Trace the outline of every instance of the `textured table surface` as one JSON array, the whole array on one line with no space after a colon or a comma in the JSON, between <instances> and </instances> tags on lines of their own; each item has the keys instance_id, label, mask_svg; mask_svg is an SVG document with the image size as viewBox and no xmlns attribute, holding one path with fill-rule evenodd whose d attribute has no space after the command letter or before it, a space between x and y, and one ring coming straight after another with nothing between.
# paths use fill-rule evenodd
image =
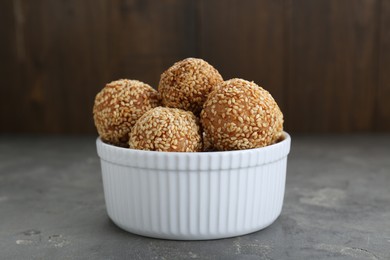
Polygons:
<instances>
[{"instance_id":1,"label":"textured table surface","mask_svg":"<svg viewBox=\"0 0 390 260\"><path fill-rule=\"evenodd\" d=\"M94 137L36 137L0 136L0 259L390 259L390 135L359 135L354 136L293 136L291 153L289 157L285 199L282 214L271 226L259 232L240 237L219 240L186 242L152 239L130 234L116 227L106 215L99 161L97 156Z\"/></svg>"}]
</instances>

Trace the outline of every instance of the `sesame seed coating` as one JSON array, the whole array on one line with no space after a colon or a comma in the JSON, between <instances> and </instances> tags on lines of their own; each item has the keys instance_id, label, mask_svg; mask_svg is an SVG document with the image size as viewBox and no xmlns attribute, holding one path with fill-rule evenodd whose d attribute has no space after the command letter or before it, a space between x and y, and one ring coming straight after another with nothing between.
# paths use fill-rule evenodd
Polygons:
<instances>
[{"instance_id":1,"label":"sesame seed coating","mask_svg":"<svg viewBox=\"0 0 390 260\"><path fill-rule=\"evenodd\" d=\"M96 96L93 111L95 125L100 136L103 141L119 146L128 147L128 140L131 129L139 118L146 112L151 109L160 105L160 103L157 91L147 84L136 80L121 79L107 84Z\"/></svg>"},{"instance_id":2,"label":"sesame seed coating","mask_svg":"<svg viewBox=\"0 0 390 260\"><path fill-rule=\"evenodd\" d=\"M241 79L232 79L222 83L210 93L201 113L201 123L205 132L214 148L218 150L237 150L257 148L269 145L275 142L282 136L283 126L283 115L280 109L270 93L254 83Z\"/></svg>"},{"instance_id":3,"label":"sesame seed coating","mask_svg":"<svg viewBox=\"0 0 390 260\"><path fill-rule=\"evenodd\" d=\"M181 61L177 62L167 70L161 74L161 76L158 89L161 95L163 105L169 107L178 108L191 111L196 115L199 115L203 105L206 100L208 95L217 84L223 82L223 78L215 68L204 60L195 58L188 58Z\"/></svg>"},{"instance_id":4,"label":"sesame seed coating","mask_svg":"<svg viewBox=\"0 0 390 260\"><path fill-rule=\"evenodd\" d=\"M162 107L157 107L145 113L136 123L131 131L129 143L130 148L136 149L156 151L177 152L195 152L200 151L202 147L202 143L199 129L198 120L192 112L179 109Z\"/></svg>"}]
</instances>

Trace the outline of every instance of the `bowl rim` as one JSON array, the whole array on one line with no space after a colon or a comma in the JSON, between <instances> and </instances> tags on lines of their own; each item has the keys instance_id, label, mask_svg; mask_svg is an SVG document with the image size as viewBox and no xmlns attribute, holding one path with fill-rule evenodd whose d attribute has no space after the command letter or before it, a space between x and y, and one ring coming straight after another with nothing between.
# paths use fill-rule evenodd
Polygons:
<instances>
[{"instance_id":1,"label":"bowl rim","mask_svg":"<svg viewBox=\"0 0 390 260\"><path fill-rule=\"evenodd\" d=\"M240 150L221 151L199 152L175 152L157 151L141 150L137 149L127 148L117 146L103 142L100 137L97 137L96 142L98 146L102 146L107 149L111 149L124 152L130 152L142 154L148 154L150 155L155 154L164 155L162 154L171 155L193 155L191 156L197 155L201 156L207 154L216 154L214 155L223 154L238 154L247 152L264 151L277 148L291 142L291 136L285 131L283 131L283 140L273 144L267 146L256 148Z\"/></svg>"}]
</instances>

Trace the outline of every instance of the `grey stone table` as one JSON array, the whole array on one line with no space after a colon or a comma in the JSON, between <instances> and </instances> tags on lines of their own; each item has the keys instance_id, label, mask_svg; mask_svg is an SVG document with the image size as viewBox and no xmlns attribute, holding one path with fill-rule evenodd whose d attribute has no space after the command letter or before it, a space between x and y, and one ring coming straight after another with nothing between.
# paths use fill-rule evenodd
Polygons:
<instances>
[{"instance_id":1,"label":"grey stone table","mask_svg":"<svg viewBox=\"0 0 390 260\"><path fill-rule=\"evenodd\" d=\"M292 150L289 157L285 200L282 214L273 225L259 232L235 238L207 241L172 241L147 238L131 234L121 230L110 221L106 214L99 163L93 137L40 137L0 136L0 259L390 259L390 135L359 135L355 136L293 136Z\"/></svg>"}]
</instances>

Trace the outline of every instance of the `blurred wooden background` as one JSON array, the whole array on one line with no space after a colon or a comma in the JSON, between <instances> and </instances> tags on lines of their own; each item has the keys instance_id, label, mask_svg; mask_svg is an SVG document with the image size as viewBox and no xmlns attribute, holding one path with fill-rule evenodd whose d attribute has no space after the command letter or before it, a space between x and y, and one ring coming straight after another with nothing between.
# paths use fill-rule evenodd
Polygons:
<instances>
[{"instance_id":1,"label":"blurred wooden background","mask_svg":"<svg viewBox=\"0 0 390 260\"><path fill-rule=\"evenodd\" d=\"M280 105L285 115L285 127L287 131L308 133L390 131L390 1L383 0L186 0L36 0L1 0L0 5L0 69L1 81L0 110L0 132L7 133L27 132L36 133L95 133L91 112L95 95L107 82L120 78L132 78L141 80L157 87L160 73L176 61L191 56L205 59L215 66L225 78L239 77L254 81L270 91Z\"/></svg>"}]
</instances>

